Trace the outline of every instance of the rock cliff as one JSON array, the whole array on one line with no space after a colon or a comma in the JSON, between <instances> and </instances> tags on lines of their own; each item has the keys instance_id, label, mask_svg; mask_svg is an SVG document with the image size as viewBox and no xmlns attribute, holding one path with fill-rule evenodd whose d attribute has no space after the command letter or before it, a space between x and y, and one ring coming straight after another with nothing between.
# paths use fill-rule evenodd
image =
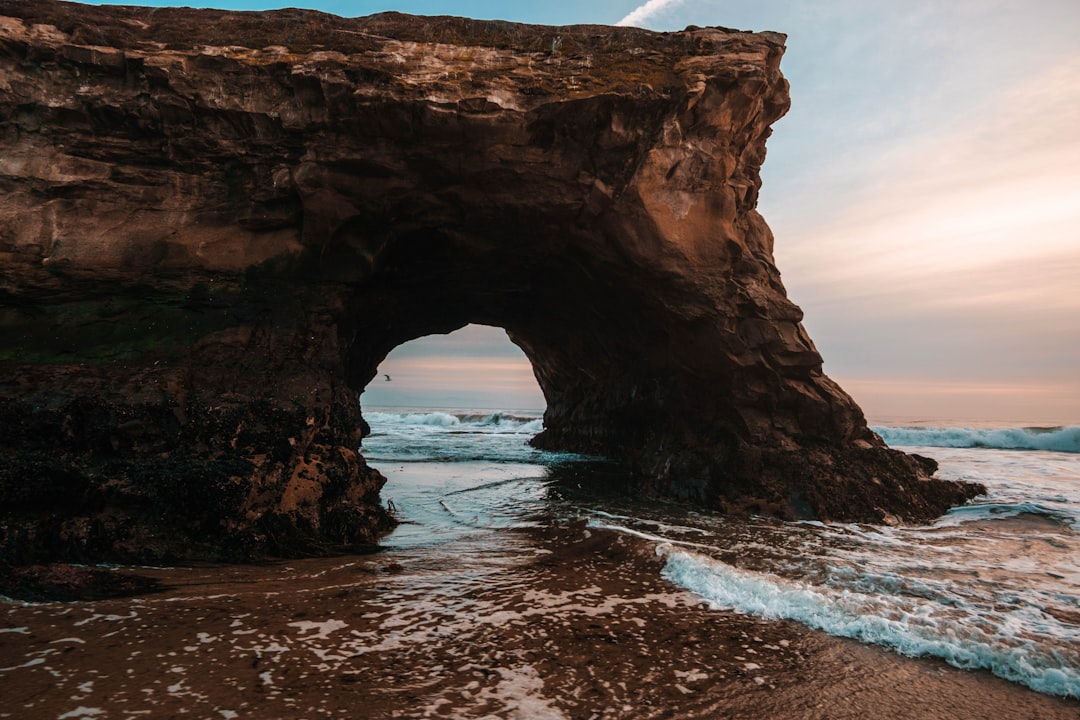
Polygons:
<instances>
[{"instance_id":1,"label":"rock cliff","mask_svg":"<svg viewBox=\"0 0 1080 720\"><path fill-rule=\"evenodd\" d=\"M829 378L773 263L771 232L755 209L769 128L788 108L783 35L710 28L664 34L614 27L551 27L386 14L350 20L298 9L261 13L86 6L42 0L1 0L0 19L0 546L9 562L62 558L141 560L251 557L333 550L372 542L392 524L377 497L383 480L357 452L366 429L357 398L389 351L408 340L477 323L502 327L530 358L548 405L538 445L618 457L639 489L729 511L850 520L927 520L979 488L930 479L932 462L890 450L869 430L857 405Z\"/></svg>"}]
</instances>

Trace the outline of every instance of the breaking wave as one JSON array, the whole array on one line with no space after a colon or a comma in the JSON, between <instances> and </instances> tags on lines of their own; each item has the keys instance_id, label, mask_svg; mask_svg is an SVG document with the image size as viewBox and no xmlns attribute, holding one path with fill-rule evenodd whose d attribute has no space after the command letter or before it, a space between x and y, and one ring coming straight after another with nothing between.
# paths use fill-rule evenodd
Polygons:
<instances>
[{"instance_id":1,"label":"breaking wave","mask_svg":"<svg viewBox=\"0 0 1080 720\"><path fill-rule=\"evenodd\" d=\"M981 502L953 508L935 523L935 527L946 527L968 522L988 522L1006 520L1026 515L1080 531L1080 515L1073 506L1065 503L1044 504L1028 501L1026 502L1005 502L1001 503Z\"/></svg>"},{"instance_id":2,"label":"breaking wave","mask_svg":"<svg viewBox=\"0 0 1080 720\"><path fill-rule=\"evenodd\" d=\"M937 427L891 427L881 426L872 428L891 446L1012 449L1075 453L1080 453L1080 426L1054 427L1037 427L994 429Z\"/></svg>"},{"instance_id":3,"label":"breaking wave","mask_svg":"<svg viewBox=\"0 0 1080 720\"><path fill-rule=\"evenodd\" d=\"M467 429L472 428L479 428L511 432L532 433L540 432L543 428L543 419L535 415L517 414L503 412L483 413L472 412L454 413L433 411L412 413L370 412L365 413L365 417L371 425L418 426Z\"/></svg>"},{"instance_id":4,"label":"breaking wave","mask_svg":"<svg viewBox=\"0 0 1080 720\"><path fill-rule=\"evenodd\" d=\"M759 616L795 620L831 634L885 646L910 656L936 656L959 668L984 669L1043 693L1080 698L1080 659L1072 642L1080 642L1080 630L1032 607L1010 608L997 616L980 618L953 606L943 598L925 598L825 587L787 579L772 574L744 570L694 552L662 545L657 552L668 557L664 574L674 582L720 606ZM1051 625L1059 637L1072 638L1067 642L1045 642L1052 632L1012 635L1004 629L1025 624L1041 629Z\"/></svg>"},{"instance_id":5,"label":"breaking wave","mask_svg":"<svg viewBox=\"0 0 1080 720\"><path fill-rule=\"evenodd\" d=\"M487 461L497 463L514 463L527 462L546 464L575 457L569 454L542 451L528 445L528 441L543 429L543 421L539 413L517 412L452 411L438 410L384 411L366 411L364 415L371 428L371 434L362 441L362 452L369 461L450 462Z\"/></svg>"}]
</instances>

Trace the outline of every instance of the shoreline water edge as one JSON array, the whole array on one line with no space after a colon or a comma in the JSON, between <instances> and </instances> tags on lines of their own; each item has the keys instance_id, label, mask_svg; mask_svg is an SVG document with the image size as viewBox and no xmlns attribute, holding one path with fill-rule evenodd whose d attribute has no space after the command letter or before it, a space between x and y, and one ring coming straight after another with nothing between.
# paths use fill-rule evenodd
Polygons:
<instances>
[{"instance_id":1,"label":"shoreline water edge","mask_svg":"<svg viewBox=\"0 0 1080 720\"><path fill-rule=\"evenodd\" d=\"M628 498L603 486L605 468L584 457L539 451L524 444L541 423L537 413L383 409L366 413L374 431L361 450L389 479L383 493L401 523L376 554L241 566L211 565L165 568L71 568L127 582L127 596L63 602L6 600L0 607L0 677L8 688L0 718L153 716L250 717L506 717L1073 718L1080 712L1080 450L1074 447L1080 428L874 427L889 442L938 459L944 477L982 481L991 492L925 528L782 522L761 518L725 518L669 503Z\"/></svg>"}]
</instances>

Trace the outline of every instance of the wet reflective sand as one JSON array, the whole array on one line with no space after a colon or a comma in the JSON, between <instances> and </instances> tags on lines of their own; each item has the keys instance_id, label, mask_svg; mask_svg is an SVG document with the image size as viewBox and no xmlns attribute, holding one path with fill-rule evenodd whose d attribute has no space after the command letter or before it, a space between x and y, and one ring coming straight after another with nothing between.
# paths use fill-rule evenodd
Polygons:
<instances>
[{"instance_id":1,"label":"wet reflective sand","mask_svg":"<svg viewBox=\"0 0 1080 720\"><path fill-rule=\"evenodd\" d=\"M794 623L765 621L714 609L664 580L653 544L626 535L589 528L581 521L552 519L498 532L500 543L413 543L376 555L241 567L138 570L170 587L142 597L82 603L0 607L0 717L25 718L245 718L393 717L530 718L1077 718L1080 703L1041 695L983 672L960 671L935 660L911 660L886 651L814 632Z\"/></svg>"}]
</instances>

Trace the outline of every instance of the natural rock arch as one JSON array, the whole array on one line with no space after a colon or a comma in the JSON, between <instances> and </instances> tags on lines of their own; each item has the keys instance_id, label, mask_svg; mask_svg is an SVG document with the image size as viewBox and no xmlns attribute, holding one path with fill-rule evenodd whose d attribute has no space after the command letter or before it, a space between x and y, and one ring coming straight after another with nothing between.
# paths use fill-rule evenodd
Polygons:
<instances>
[{"instance_id":1,"label":"natural rock arch","mask_svg":"<svg viewBox=\"0 0 1080 720\"><path fill-rule=\"evenodd\" d=\"M356 398L388 352L409 339L475 322L503 327L530 358L549 405L538 444L618 457L640 489L727 510L850 520L927 519L973 494L973 487L927 479L933 463L886 449L853 401L829 379L772 262L772 235L755 208L769 127L788 107L787 85L779 71L784 36L709 28L666 34L607 27L552 28L391 14L348 20L302 10L261 13L94 7L28 0L5 3L0 24L0 143L2 289L0 407L5 434L3 546L8 557L229 557L318 551L373 540L389 525L377 499L382 478L355 452L365 427Z\"/></svg>"}]
</instances>

